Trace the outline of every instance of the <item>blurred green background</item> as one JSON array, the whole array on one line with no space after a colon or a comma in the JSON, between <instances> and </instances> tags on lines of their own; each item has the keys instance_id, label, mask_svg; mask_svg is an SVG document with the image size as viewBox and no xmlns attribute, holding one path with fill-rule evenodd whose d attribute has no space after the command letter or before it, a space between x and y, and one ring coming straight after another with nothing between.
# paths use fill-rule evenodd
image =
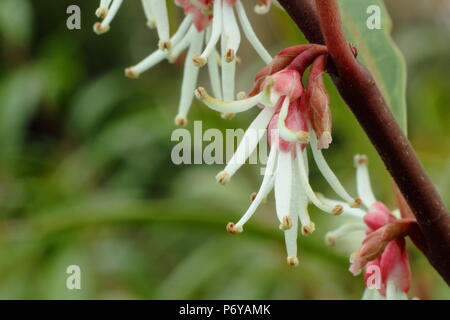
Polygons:
<instances>
[{"instance_id":1,"label":"blurred green background","mask_svg":"<svg viewBox=\"0 0 450 320\"><path fill-rule=\"evenodd\" d=\"M348 254L358 246L353 240L332 248L325 247L324 233L343 222L312 210L317 230L312 236L299 238L300 267L292 268L286 265L283 235L277 228L272 196L260 209L240 236L230 236L225 231L226 222L237 220L249 204L249 194L258 189L260 178L257 165L246 165L226 187L216 185L214 177L222 165L173 165L169 157L175 143L170 140L180 89L182 65L162 63L136 80L123 78L123 69L149 54L156 47L156 33L148 31L139 1L125 1L108 34L98 37L92 31L98 1L78 0L0 0L0 298L5 299L315 299L359 299L363 291L363 280L348 273ZM450 19L449 0L386 0L394 22L394 36L406 58L408 66L408 101L410 137L419 155L446 202L450 200L450 108ZM353 153L366 153L371 159L370 170L377 198L395 207L389 178L375 152L329 82L334 116L334 144L325 155L346 186L354 193ZM273 54L284 47L305 41L283 11L275 9L267 16L250 15L258 34ZM410 247L414 282L410 297L449 299L449 289L418 251ZM229 121L223 120L214 112L195 102L190 115L190 129L194 120L204 120L203 128L245 128L254 115L253 111ZM263 65L256 59L248 44L244 42L238 84L239 90L249 90L254 72ZM80 5L82 12L82 30L66 29L66 8L72 4ZM66 289L66 267L79 264L82 272L82 290ZM317 190L333 196L313 165L312 181ZM181 18L181 10L176 10L173 15ZM208 81L204 73L199 83Z\"/></svg>"}]
</instances>

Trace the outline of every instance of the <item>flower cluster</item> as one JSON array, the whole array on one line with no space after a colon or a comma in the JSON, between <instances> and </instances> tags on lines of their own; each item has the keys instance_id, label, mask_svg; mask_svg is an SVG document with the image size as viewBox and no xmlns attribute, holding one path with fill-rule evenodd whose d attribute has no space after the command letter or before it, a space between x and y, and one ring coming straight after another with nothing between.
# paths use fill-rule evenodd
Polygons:
<instances>
[{"instance_id":1,"label":"flower cluster","mask_svg":"<svg viewBox=\"0 0 450 320\"><path fill-rule=\"evenodd\" d=\"M235 153L223 171L216 176L218 183L225 184L253 152L265 135L260 133L267 129L270 150L263 180L259 190L244 216L236 223L228 223L227 231L234 234L242 232L244 224L249 220L268 193L274 188L277 216L280 223L280 229L284 231L287 250L287 261L289 265L297 265L297 239L299 222L303 236L315 231L315 226L310 217L307 209L309 201L323 211L333 215L338 215L360 205L360 200L349 195L344 188L325 160L321 150L329 147L332 141L331 130L331 115L328 96L322 79L327 65L327 48L320 45L309 44L296 46L285 49L276 55L272 62L265 67L256 75L255 84L247 98L234 101L224 101L210 96L203 87L195 91L197 97L213 110L226 114L243 112L257 105L262 110L249 127ZM331 205L320 200L310 185L308 177L308 159L306 146L310 144L314 159L319 169L334 191L346 201L346 205ZM308 84L304 89L302 78L307 66L311 66Z\"/></svg>"},{"instance_id":2,"label":"flower cluster","mask_svg":"<svg viewBox=\"0 0 450 320\"><path fill-rule=\"evenodd\" d=\"M159 48L137 64L124 70L127 77L136 78L142 73L148 70L165 59L172 63L187 49L187 53L178 112L175 121L177 125L185 125L187 121L187 115L194 97L193 92L197 85L197 81L200 67L207 65L212 89L215 95L226 101L232 101L235 97L235 79L237 56L241 40L241 32L237 22L240 23L243 33L261 58L266 64L271 62L272 58L257 37L251 25L241 0L175 0L176 5L184 9L185 17L175 33L170 37L169 21L166 0L142 0L144 10L149 28L156 28L159 38ZM107 32L110 28L110 24L117 13L124 0L101 0L100 6L95 13L104 21L94 24L94 30L98 35ZM272 0L256 0L255 12L262 14L268 12L270 8Z\"/></svg>"},{"instance_id":3,"label":"flower cluster","mask_svg":"<svg viewBox=\"0 0 450 320\"><path fill-rule=\"evenodd\" d=\"M410 287L411 277L408 254L405 244L404 233L407 224L400 220L399 211L391 212L383 203L376 201L371 188L367 166L367 156L355 156L355 164L357 171L357 184L358 194L364 206L368 208L367 212L361 209L352 209L355 217L355 222L342 225L337 229L327 234L326 241L329 245L334 245L336 241L354 231L365 231L366 237L362 243L362 247L356 252L352 254L350 259L351 263L350 270L354 275L358 275L365 266L365 280L368 285L375 269L380 271L380 282L378 288L367 288L362 299L379 299L400 300L407 299L407 293ZM326 202L334 205L340 202L322 198Z\"/></svg>"}]
</instances>

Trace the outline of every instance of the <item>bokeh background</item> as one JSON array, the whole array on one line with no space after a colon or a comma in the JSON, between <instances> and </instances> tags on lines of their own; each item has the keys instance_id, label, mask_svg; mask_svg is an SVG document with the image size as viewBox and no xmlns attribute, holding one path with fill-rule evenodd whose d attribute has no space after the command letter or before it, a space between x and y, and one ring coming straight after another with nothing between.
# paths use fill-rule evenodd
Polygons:
<instances>
[{"instance_id":1,"label":"bokeh background","mask_svg":"<svg viewBox=\"0 0 450 320\"><path fill-rule=\"evenodd\" d=\"M348 254L358 246L356 236L330 249L324 243L324 234L344 221L311 210L317 229L313 235L299 238L300 267L293 268L286 266L283 234L278 230L272 197L262 206L241 235L232 237L225 232L225 223L237 220L249 204L249 195L259 187L260 177L257 165L246 165L227 187L216 185L214 178L221 165L173 165L171 159L173 120L178 102L182 65L162 63L136 81L123 78L123 69L141 59L155 48L157 35L146 28L139 1L126 1L108 34L98 37L92 31L98 1L78 0L0 0L0 299L359 299L363 291L362 277L353 277L348 271ZM410 138L431 177L448 204L450 199L450 80L450 0L385 0L394 22L394 37L406 58L408 66L408 101ZM334 144L325 155L347 188L355 192L352 154L363 153L370 157L370 172L377 197L395 208L390 179L369 142L329 82L334 117ZM267 16L250 15L258 34L273 54L285 47L305 40L282 10L275 9ZM450 295L448 288L419 252L410 246L414 282L410 297L448 299ZM203 120L203 128L245 128L254 115L251 111L228 122L196 102L191 111L189 129L194 120ZM262 65L244 41L237 88L249 90L254 72ZM82 12L82 30L66 29L66 8L72 4L80 5ZM82 268L82 290L66 289L66 267L76 264ZM314 188L328 195L332 194L313 166L311 175ZM181 18L181 10L173 10L174 17ZM200 83L207 83L204 74Z\"/></svg>"}]
</instances>

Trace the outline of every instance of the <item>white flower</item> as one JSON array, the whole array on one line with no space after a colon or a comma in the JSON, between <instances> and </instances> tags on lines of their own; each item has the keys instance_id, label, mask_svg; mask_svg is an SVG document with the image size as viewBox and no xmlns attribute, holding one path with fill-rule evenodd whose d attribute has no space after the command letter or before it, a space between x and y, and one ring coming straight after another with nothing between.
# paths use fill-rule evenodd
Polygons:
<instances>
[{"instance_id":1,"label":"white flower","mask_svg":"<svg viewBox=\"0 0 450 320\"><path fill-rule=\"evenodd\" d=\"M260 133L268 127L268 136L270 147L270 151L263 180L260 188L250 206L241 219L236 223L228 223L227 231L234 234L242 232L244 224L251 218L262 201L273 188L275 193L277 217L280 223L280 229L284 231L287 251L287 261L289 265L298 265L297 248L298 222L300 222L302 235L308 235L316 229L310 218L307 207L310 202L323 211L333 215L338 215L343 213L354 214L353 207L359 206L359 200L351 197L345 190L326 162L321 152L316 133L309 122L309 118L300 75L297 71L285 69L265 78L261 91L253 96L245 99L229 102L210 97L204 88L196 89L196 96L212 109L224 113L236 113L245 111L257 105L262 106L262 111L250 125L235 153L223 171L216 176L218 183L226 184L236 172L254 151L261 140L265 135ZM317 165L325 178L333 189L349 203L343 204L330 204L323 201L317 196L310 185L308 175L308 163L306 147L309 141Z\"/></svg>"},{"instance_id":2,"label":"white flower","mask_svg":"<svg viewBox=\"0 0 450 320\"><path fill-rule=\"evenodd\" d=\"M241 41L241 32L237 22L240 23L243 33L261 58L266 64L270 62L272 58L257 37L249 21L241 0L175 0L176 4L184 9L186 16L176 32L170 38L168 15L165 0L142 0L149 27L156 27L160 40L158 49L139 63L125 70L125 74L131 78L137 78L142 73L148 70L165 59L172 63L176 61L182 52L188 49L184 70L180 101L175 121L177 125L185 125L187 121L187 115L191 106L200 68L207 65L212 89L215 96L228 102L235 98L235 79L237 56ZM111 22L124 0L102 0L96 14L104 20L93 25L96 33L100 34L108 31ZM269 11L271 0L260 0L255 8L255 12L262 13ZM223 116L229 118L229 113Z\"/></svg>"},{"instance_id":3,"label":"white flower","mask_svg":"<svg viewBox=\"0 0 450 320\"><path fill-rule=\"evenodd\" d=\"M366 287L362 300L406 300L408 291L410 287L411 277L408 254L405 244L404 235L398 237L397 230L392 223L398 222L400 217L398 209L392 212L383 204L377 201L372 191L367 165L367 157L358 155L354 157L357 171L357 188L359 196L366 209L352 209L354 221L342 225L337 229L328 233L326 237L327 244L334 245L342 238L356 231L365 231L367 237L362 241L362 247L350 256L351 266L349 270L355 275L359 274L366 265L365 277ZM322 201L331 205L346 205L340 202L321 197ZM382 228L391 223L390 229Z\"/></svg>"}]
</instances>

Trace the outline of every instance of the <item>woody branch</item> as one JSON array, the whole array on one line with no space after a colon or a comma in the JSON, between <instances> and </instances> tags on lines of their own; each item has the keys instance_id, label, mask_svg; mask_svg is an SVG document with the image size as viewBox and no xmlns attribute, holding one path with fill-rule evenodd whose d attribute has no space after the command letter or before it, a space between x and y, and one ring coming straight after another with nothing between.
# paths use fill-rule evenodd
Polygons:
<instances>
[{"instance_id":1,"label":"woody branch","mask_svg":"<svg viewBox=\"0 0 450 320\"><path fill-rule=\"evenodd\" d=\"M357 119L378 152L385 165L412 209L423 234L425 253L430 262L446 281L450 285L450 216L444 204L417 157L410 143L400 128L369 71L356 60L345 38L340 19L339 9L336 0L278 0L311 43L325 44L328 48L334 66L330 74L339 92Z\"/></svg>"}]
</instances>

